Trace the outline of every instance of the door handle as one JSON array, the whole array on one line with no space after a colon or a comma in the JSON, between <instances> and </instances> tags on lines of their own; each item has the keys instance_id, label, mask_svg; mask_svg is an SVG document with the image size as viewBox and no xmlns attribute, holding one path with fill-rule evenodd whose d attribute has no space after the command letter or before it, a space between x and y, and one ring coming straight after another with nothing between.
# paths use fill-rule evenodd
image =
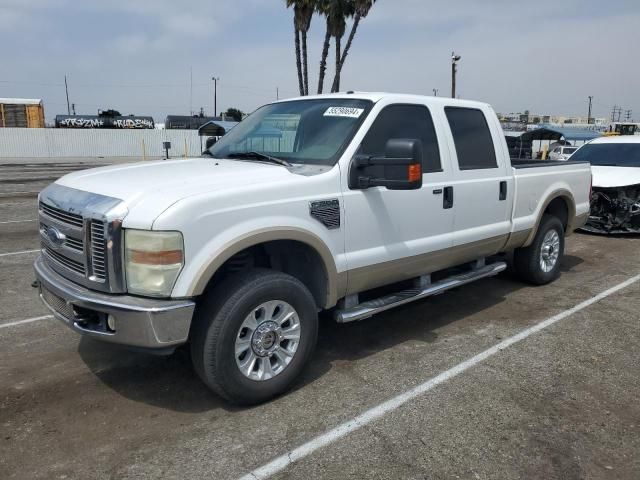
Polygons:
<instances>
[{"instance_id":1,"label":"door handle","mask_svg":"<svg viewBox=\"0 0 640 480\"><path fill-rule=\"evenodd\" d=\"M444 187L443 208L445 209L449 209L453 207L454 200L454 196L453 187L451 186L446 186L448 187Z\"/></svg>"},{"instance_id":2,"label":"door handle","mask_svg":"<svg viewBox=\"0 0 640 480\"><path fill-rule=\"evenodd\" d=\"M502 181L500 182L499 193L499 200L502 201L506 200L507 196L507 183L506 181Z\"/></svg>"}]
</instances>

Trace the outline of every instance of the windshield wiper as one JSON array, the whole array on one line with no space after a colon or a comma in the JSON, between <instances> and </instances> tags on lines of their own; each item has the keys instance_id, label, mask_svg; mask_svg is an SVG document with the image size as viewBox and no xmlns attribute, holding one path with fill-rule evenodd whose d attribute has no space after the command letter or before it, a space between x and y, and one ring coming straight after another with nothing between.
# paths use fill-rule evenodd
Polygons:
<instances>
[{"instance_id":1,"label":"windshield wiper","mask_svg":"<svg viewBox=\"0 0 640 480\"><path fill-rule=\"evenodd\" d=\"M247 159L254 159L258 160L269 161L273 163L289 167L293 166L285 160L262 153L255 151L250 151L248 152L242 152L232 153L228 155L227 154L228 158Z\"/></svg>"}]
</instances>

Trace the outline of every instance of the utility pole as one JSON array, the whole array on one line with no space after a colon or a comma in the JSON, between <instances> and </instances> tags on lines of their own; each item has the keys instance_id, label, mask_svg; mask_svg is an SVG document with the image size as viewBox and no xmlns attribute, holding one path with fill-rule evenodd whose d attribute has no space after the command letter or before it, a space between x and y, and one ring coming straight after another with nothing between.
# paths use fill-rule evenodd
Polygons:
<instances>
[{"instance_id":1,"label":"utility pole","mask_svg":"<svg viewBox=\"0 0 640 480\"><path fill-rule=\"evenodd\" d=\"M457 66L457 62L461 60L461 56L456 54L452 50L451 59L452 78L451 83L451 96L452 98L456 98L456 82Z\"/></svg>"},{"instance_id":2,"label":"utility pole","mask_svg":"<svg viewBox=\"0 0 640 480\"><path fill-rule=\"evenodd\" d=\"M617 105L614 105L611 116L611 122L619 122L621 117L622 109L622 107L618 107Z\"/></svg>"},{"instance_id":3,"label":"utility pole","mask_svg":"<svg viewBox=\"0 0 640 480\"><path fill-rule=\"evenodd\" d=\"M276 99L279 100L279 87L276 87Z\"/></svg>"},{"instance_id":4,"label":"utility pole","mask_svg":"<svg viewBox=\"0 0 640 480\"><path fill-rule=\"evenodd\" d=\"M630 110L625 110L625 119L628 123L631 119L632 113L632 110L628 109Z\"/></svg>"},{"instance_id":5,"label":"utility pole","mask_svg":"<svg viewBox=\"0 0 640 480\"><path fill-rule=\"evenodd\" d=\"M432 89L433 91L433 96L436 97L437 97L438 91L438 89L434 89L436 88Z\"/></svg>"},{"instance_id":6,"label":"utility pole","mask_svg":"<svg viewBox=\"0 0 640 480\"><path fill-rule=\"evenodd\" d=\"M212 77L212 79L214 83L214 112L213 116L216 117L217 115L217 81L221 80L220 79L219 77Z\"/></svg>"},{"instance_id":7,"label":"utility pole","mask_svg":"<svg viewBox=\"0 0 640 480\"><path fill-rule=\"evenodd\" d=\"M66 99L67 105L68 115L72 115L71 114L69 99L68 86L67 81L67 77L65 74L65 85Z\"/></svg>"},{"instance_id":8,"label":"utility pole","mask_svg":"<svg viewBox=\"0 0 640 480\"><path fill-rule=\"evenodd\" d=\"M587 124L591 124L592 103L593 97L594 96L588 96L589 102L588 113Z\"/></svg>"},{"instance_id":9,"label":"utility pole","mask_svg":"<svg viewBox=\"0 0 640 480\"><path fill-rule=\"evenodd\" d=\"M75 117L76 114L75 103L72 103L72 112Z\"/></svg>"}]
</instances>

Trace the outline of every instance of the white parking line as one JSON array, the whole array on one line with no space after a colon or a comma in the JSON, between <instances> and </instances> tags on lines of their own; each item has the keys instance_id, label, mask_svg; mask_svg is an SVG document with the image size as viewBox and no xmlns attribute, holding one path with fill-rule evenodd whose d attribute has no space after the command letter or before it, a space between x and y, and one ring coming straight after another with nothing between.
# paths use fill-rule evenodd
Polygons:
<instances>
[{"instance_id":1,"label":"white parking line","mask_svg":"<svg viewBox=\"0 0 640 480\"><path fill-rule=\"evenodd\" d=\"M333 443L346 435L359 429L395 410L410 401L471 368L512 345L544 329L635 283L640 280L640 274L625 281L573 307L530 327L463 362L412 389L368 410L356 417L286 453L242 477L241 480L257 480L265 479L283 470L290 465Z\"/></svg>"},{"instance_id":2,"label":"white parking line","mask_svg":"<svg viewBox=\"0 0 640 480\"><path fill-rule=\"evenodd\" d=\"M4 253L0 253L0 257L15 255L19 255L33 253L40 252L39 248L38 250L33 250L21 251Z\"/></svg>"},{"instance_id":3,"label":"white parking line","mask_svg":"<svg viewBox=\"0 0 640 480\"><path fill-rule=\"evenodd\" d=\"M0 199L0 208L4 207L23 206L28 206L33 204L33 202L31 201L21 202L17 202L3 203L1 197Z\"/></svg>"},{"instance_id":4,"label":"white parking line","mask_svg":"<svg viewBox=\"0 0 640 480\"><path fill-rule=\"evenodd\" d=\"M16 196L30 196L37 197L37 196L39 192L19 191L17 192L6 192L0 193L0 198L10 198Z\"/></svg>"},{"instance_id":5,"label":"white parking line","mask_svg":"<svg viewBox=\"0 0 640 480\"><path fill-rule=\"evenodd\" d=\"M55 318L51 315L47 315L43 316L37 317L6 323L2 324L0 324L0 329L5 328L26 324L38 321L50 319Z\"/></svg>"},{"instance_id":6,"label":"white parking line","mask_svg":"<svg viewBox=\"0 0 640 480\"><path fill-rule=\"evenodd\" d=\"M35 219L31 219L27 220L16 220L4 221L0 221L0 224L5 224L22 223L33 222L38 221Z\"/></svg>"}]
</instances>

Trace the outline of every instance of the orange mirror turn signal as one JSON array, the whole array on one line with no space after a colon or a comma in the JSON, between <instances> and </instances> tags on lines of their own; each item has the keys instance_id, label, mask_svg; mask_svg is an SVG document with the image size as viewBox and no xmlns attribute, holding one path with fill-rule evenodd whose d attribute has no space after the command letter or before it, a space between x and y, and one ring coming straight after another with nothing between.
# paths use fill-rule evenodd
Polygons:
<instances>
[{"instance_id":1,"label":"orange mirror turn signal","mask_svg":"<svg viewBox=\"0 0 640 480\"><path fill-rule=\"evenodd\" d=\"M421 166L420 164L412 164L408 166L408 181L411 182L418 182L420 181L422 177L422 173Z\"/></svg>"}]
</instances>

